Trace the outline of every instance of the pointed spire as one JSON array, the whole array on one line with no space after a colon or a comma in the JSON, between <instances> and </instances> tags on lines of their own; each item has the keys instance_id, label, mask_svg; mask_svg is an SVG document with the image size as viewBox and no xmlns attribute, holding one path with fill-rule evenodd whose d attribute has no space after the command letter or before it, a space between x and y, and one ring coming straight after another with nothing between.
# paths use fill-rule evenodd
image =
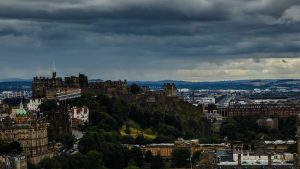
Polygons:
<instances>
[{"instance_id":1,"label":"pointed spire","mask_svg":"<svg viewBox=\"0 0 300 169\"><path fill-rule=\"evenodd\" d=\"M23 100L21 100L20 105L20 109L21 109L25 108L23 106Z\"/></svg>"},{"instance_id":2,"label":"pointed spire","mask_svg":"<svg viewBox=\"0 0 300 169\"><path fill-rule=\"evenodd\" d=\"M55 61L53 61L53 72L56 72L56 68Z\"/></svg>"}]
</instances>

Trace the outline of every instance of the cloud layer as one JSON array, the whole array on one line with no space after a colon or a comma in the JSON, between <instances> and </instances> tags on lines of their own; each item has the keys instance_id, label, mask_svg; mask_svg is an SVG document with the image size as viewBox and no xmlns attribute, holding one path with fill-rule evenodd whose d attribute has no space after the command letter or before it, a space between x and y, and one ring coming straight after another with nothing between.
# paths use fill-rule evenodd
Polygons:
<instances>
[{"instance_id":1,"label":"cloud layer","mask_svg":"<svg viewBox=\"0 0 300 169\"><path fill-rule=\"evenodd\" d=\"M83 72L94 78L113 79L145 80L178 79L197 81L254 78L299 78L295 66L280 67L263 65L272 62L283 64L282 60L286 61L285 65L292 65L293 61L297 64L300 52L300 0L189 0L185 1L179 0L26 0L1 0L0 5L0 77L5 78L11 77L28 78L38 74L44 74L51 70L51 66L54 61L60 73L69 74Z\"/></svg>"}]
</instances>

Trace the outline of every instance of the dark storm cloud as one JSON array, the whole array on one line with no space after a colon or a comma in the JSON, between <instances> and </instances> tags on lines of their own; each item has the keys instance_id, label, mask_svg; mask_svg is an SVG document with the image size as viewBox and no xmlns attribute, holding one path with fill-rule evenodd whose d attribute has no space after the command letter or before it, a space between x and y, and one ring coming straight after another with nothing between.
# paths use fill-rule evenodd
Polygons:
<instances>
[{"instance_id":1,"label":"dark storm cloud","mask_svg":"<svg viewBox=\"0 0 300 169\"><path fill-rule=\"evenodd\" d=\"M178 0L144 0L140 1L134 0L121 1L117 0L112 0L108 1L102 0L85 0L70 1L66 0L58 1L47 1L43 0L39 1L33 0L26 1L14 0L3 0L0 5L0 18L27 19L37 19L60 20L89 20L106 18L107 19L132 19L146 20L184 21L192 20L199 21L209 21L230 20L238 18L248 18L260 16L270 16L278 19L287 9L300 4L298 0L245 0L229 0L225 1L217 0L190 0L186 1Z\"/></svg>"},{"instance_id":2,"label":"dark storm cloud","mask_svg":"<svg viewBox=\"0 0 300 169\"><path fill-rule=\"evenodd\" d=\"M188 72L192 72L200 68L202 72L212 71L209 67L227 69L223 66L228 64L228 60L244 59L251 70L254 64L274 63L270 61L260 61L266 58L298 58L300 51L300 16L298 10L300 6L300 0L189 0L185 1L179 0L38 0L1 0L0 5L0 51L2 77L29 77L33 74L42 74L50 70L53 61L57 62L57 67L61 67L66 74L70 73L85 72L94 77L112 78L147 79L173 79L189 78ZM228 77L246 77L246 73L251 71L244 72L244 74L220 70L214 78L223 78L221 73L228 72ZM280 59L278 63L284 60L288 63L293 63L285 59ZM198 76L191 74L192 80Z\"/></svg>"}]
</instances>

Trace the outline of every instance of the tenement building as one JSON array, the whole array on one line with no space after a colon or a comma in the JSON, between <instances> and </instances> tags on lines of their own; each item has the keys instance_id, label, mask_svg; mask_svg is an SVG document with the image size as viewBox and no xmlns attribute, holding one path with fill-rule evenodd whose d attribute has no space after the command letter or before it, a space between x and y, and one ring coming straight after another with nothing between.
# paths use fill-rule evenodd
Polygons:
<instances>
[{"instance_id":1,"label":"tenement building","mask_svg":"<svg viewBox=\"0 0 300 169\"><path fill-rule=\"evenodd\" d=\"M16 112L15 118L10 118L12 117L7 116L1 121L0 126L0 140L8 142L18 141L27 157L28 161L36 165L41 159L48 157L52 157L54 155L54 151L49 148L48 144L47 125L42 121L38 119L32 119L26 111L21 104L20 108Z\"/></svg>"},{"instance_id":2,"label":"tenement building","mask_svg":"<svg viewBox=\"0 0 300 169\"><path fill-rule=\"evenodd\" d=\"M279 102L275 103L269 103L249 104L245 104L231 103L228 107L228 113L229 117L242 116L261 115L268 117L283 118L292 116L296 117L300 111L300 105L299 103L289 102Z\"/></svg>"},{"instance_id":3,"label":"tenement building","mask_svg":"<svg viewBox=\"0 0 300 169\"><path fill-rule=\"evenodd\" d=\"M28 167L27 163L27 159L25 155L21 154L17 154L19 155L6 155L0 156L0 168L3 169L27 169Z\"/></svg>"}]
</instances>

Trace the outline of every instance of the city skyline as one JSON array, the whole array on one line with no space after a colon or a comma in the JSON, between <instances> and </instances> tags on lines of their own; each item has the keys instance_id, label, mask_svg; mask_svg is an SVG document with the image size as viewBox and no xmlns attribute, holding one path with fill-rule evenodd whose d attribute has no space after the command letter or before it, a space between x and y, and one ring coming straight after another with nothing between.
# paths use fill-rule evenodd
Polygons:
<instances>
[{"instance_id":1,"label":"city skyline","mask_svg":"<svg viewBox=\"0 0 300 169\"><path fill-rule=\"evenodd\" d=\"M253 79L274 79L299 78L300 55L300 13L300 2L296 0L266 0L258 1L230 0L226 2L218 0L192 0L188 1L172 0L146 0L142 1L132 0L86 0L66 1L49 0L35 1L5 0L0 3L0 79L13 78L31 79L31 77L38 75L46 75L53 70L52 65L54 61L58 73L63 76L80 72L86 74L91 78L141 80L163 80L167 79L193 81L211 81Z\"/></svg>"}]
</instances>

